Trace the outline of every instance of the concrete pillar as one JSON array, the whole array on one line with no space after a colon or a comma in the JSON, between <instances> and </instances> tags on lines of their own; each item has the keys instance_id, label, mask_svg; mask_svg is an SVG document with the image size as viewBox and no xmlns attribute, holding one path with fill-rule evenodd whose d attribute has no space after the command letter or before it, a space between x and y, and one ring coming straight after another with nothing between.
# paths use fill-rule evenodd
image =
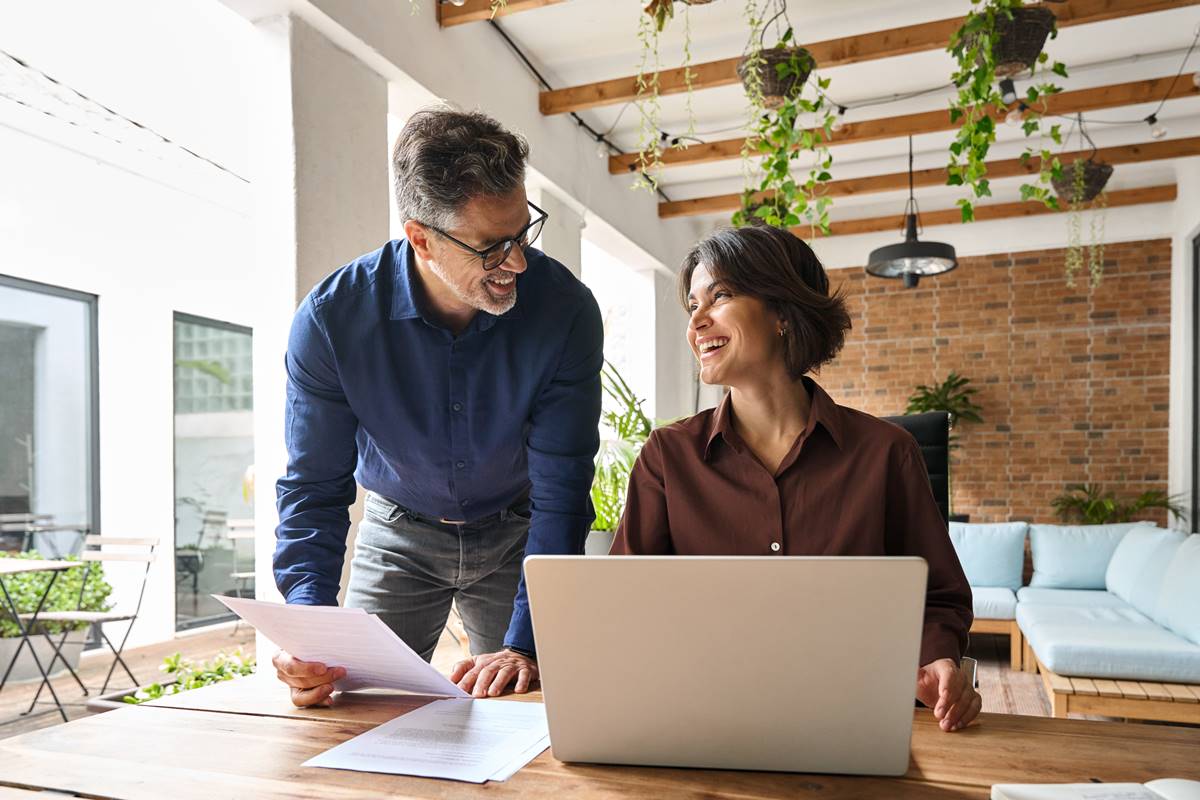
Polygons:
<instances>
[{"instance_id":1,"label":"concrete pillar","mask_svg":"<svg viewBox=\"0 0 1200 800\"><path fill-rule=\"evenodd\" d=\"M287 465L283 436L285 392L284 357L291 320L297 305L320 279L353 258L378 247L388 240L387 81L298 18L283 15L255 22L260 38L254 134L253 184L257 203L257 247L254 264L247 264L248 286L259 299L254 329L256 489L255 495L257 592L260 599L279 600L271 570L277 516L274 484ZM269 659L272 651L260 646L260 660Z\"/></svg>"},{"instance_id":2,"label":"concrete pillar","mask_svg":"<svg viewBox=\"0 0 1200 800\"><path fill-rule=\"evenodd\" d=\"M575 210L573 206L561 199L550 191L543 188L532 187L527 190L530 201L548 213L549 217L542 231L538 248L568 267L576 277L580 278L582 273L581 244L581 233L585 225L583 215Z\"/></svg>"}]
</instances>

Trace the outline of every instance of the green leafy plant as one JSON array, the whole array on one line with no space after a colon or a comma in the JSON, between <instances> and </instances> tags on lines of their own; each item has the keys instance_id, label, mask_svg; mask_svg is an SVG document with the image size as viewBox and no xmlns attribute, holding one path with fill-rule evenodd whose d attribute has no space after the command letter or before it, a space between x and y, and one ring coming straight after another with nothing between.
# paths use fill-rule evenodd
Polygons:
<instances>
[{"instance_id":1,"label":"green leafy plant","mask_svg":"<svg viewBox=\"0 0 1200 800\"><path fill-rule=\"evenodd\" d=\"M1076 522L1087 525L1128 522L1135 516L1148 509L1165 509L1178 520L1184 521L1186 512L1181 501L1183 495L1168 496L1166 492L1159 490L1146 491L1130 499L1118 499L1113 491L1104 491L1099 484L1071 484L1066 487L1066 492L1054 498L1051 502L1057 516L1065 522Z\"/></svg>"},{"instance_id":2,"label":"green leafy plant","mask_svg":"<svg viewBox=\"0 0 1200 800\"><path fill-rule=\"evenodd\" d=\"M80 592L83 588L82 611L107 611L110 607L107 601L113 589L105 580L102 564L93 561L87 576L87 583L84 587L84 573L87 567L83 565L59 572L41 611L72 611L79 608ZM33 613L55 573L43 572L17 573L5 578L5 585L19 613ZM19 636L18 626L6 606L0 605L0 639ZM52 633L62 633L65 629L77 630L87 628L87 623L71 624L39 621L37 628ZM0 557L20 559L39 559L43 558L36 550L22 553L0 552ZM77 557L68 555L67 560L76 561Z\"/></svg>"},{"instance_id":3,"label":"green leafy plant","mask_svg":"<svg viewBox=\"0 0 1200 800\"><path fill-rule=\"evenodd\" d=\"M746 17L751 32L747 51L738 68L749 104L750 132L742 152L746 186L741 209L733 215L733 225L764 224L787 229L807 220L812 231L828 232L831 198L821 190L832 177L829 171L832 161L828 148L837 111L824 94L831 82L826 78L809 79L817 65L808 51L795 45L793 28L788 24L772 47L762 45L769 22L766 18L767 11L776 10L771 20L786 19L786 4L776 0L747 0ZM798 181L792 170L806 155L811 159L806 177ZM813 98L803 96L805 86L813 85ZM777 87L769 93L765 88L768 82Z\"/></svg>"},{"instance_id":4,"label":"green leafy plant","mask_svg":"<svg viewBox=\"0 0 1200 800\"><path fill-rule=\"evenodd\" d=\"M1047 79L1029 86L1016 108L1009 110L997 85L997 61L994 49L1008 21L1013 20L1014 11L1022 13L1022 0L972 0L973 7L960 28L952 35L947 49L956 61L956 69L952 77L957 93L950 103L950 120L960 125L954 141L950 146L947 185L965 186L971 194L958 200L963 222L974 220L974 200L991 195L985 160L996 138L996 120L1001 119L1020 125L1026 138L1036 134L1048 135L1055 143L1061 144L1061 126L1055 123L1043 132L1042 117L1046 97L1062 89ZM1060 174L1061 166L1056 156L1045 147L1040 147L1040 170L1035 180L1021 186L1022 200L1037 200L1052 208L1058 209L1058 200L1049 187L1050 180ZM1048 56L1043 50L1030 68L1034 75L1048 63ZM1050 72L1061 77L1067 77L1066 66L1057 61L1048 67ZM1036 154L1031 145L1020 157L1025 163ZM1057 36L1057 27L1051 14L1050 39Z\"/></svg>"},{"instance_id":5,"label":"green leafy plant","mask_svg":"<svg viewBox=\"0 0 1200 800\"><path fill-rule=\"evenodd\" d=\"M220 652L209 661L196 662L184 657L179 653L166 657L159 669L172 679L162 682L155 682L131 695L127 695L122 699L125 703L138 704L252 674L256 671L256 662L253 656L245 656L240 648L231 653Z\"/></svg>"},{"instance_id":6,"label":"green leafy plant","mask_svg":"<svg viewBox=\"0 0 1200 800\"><path fill-rule=\"evenodd\" d=\"M177 369L194 369L217 380L224 385L231 385L232 379L229 370L219 362L211 360L185 359L177 359L174 364Z\"/></svg>"},{"instance_id":7,"label":"green leafy plant","mask_svg":"<svg viewBox=\"0 0 1200 800\"><path fill-rule=\"evenodd\" d=\"M592 528L599 531L615 531L625 504L630 473L642 446L651 432L653 425L642 409L643 400L637 397L616 368L606 361L601 374L602 388L611 405L602 411L602 421L612 434L612 438L603 439L596 457L595 475L591 489L591 497L596 515Z\"/></svg>"},{"instance_id":8,"label":"green leafy plant","mask_svg":"<svg viewBox=\"0 0 1200 800\"><path fill-rule=\"evenodd\" d=\"M636 78L636 94L634 102L639 114L639 142L635 168L638 175L633 188L657 189L659 172L662 166L662 155L667 147L684 149L695 133L695 116L692 103L694 79L698 76L691 69L692 56L690 7L695 0L651 0L639 16L638 40L641 48L641 57ZM660 38L669 20L674 20L676 1L684 3L684 35L682 64L688 125L684 134L666 140L660 129L661 106L660 99Z\"/></svg>"},{"instance_id":9,"label":"green leafy plant","mask_svg":"<svg viewBox=\"0 0 1200 800\"><path fill-rule=\"evenodd\" d=\"M949 424L952 429L961 421L976 423L982 422L982 408L973 401L973 397L979 390L969 386L971 380L952 371L943 382L930 385L918 385L908 400L905 414L916 414L934 411L943 411L949 413Z\"/></svg>"}]
</instances>

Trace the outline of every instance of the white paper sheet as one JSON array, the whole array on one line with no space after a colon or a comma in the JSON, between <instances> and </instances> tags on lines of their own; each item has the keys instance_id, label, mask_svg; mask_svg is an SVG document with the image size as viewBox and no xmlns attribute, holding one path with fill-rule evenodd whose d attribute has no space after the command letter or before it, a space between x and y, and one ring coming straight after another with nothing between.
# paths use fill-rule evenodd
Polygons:
<instances>
[{"instance_id":1,"label":"white paper sheet","mask_svg":"<svg viewBox=\"0 0 1200 800\"><path fill-rule=\"evenodd\" d=\"M1124 783L1029 784L999 784L992 786L991 800L1200 800L1200 782L1178 779L1157 779L1144 784Z\"/></svg>"},{"instance_id":2,"label":"white paper sheet","mask_svg":"<svg viewBox=\"0 0 1200 800\"><path fill-rule=\"evenodd\" d=\"M541 753L550 742L544 706L540 703L488 700L445 699L434 702L396 718L305 762L306 766L440 778L480 783L490 780L504 780Z\"/></svg>"},{"instance_id":3,"label":"white paper sheet","mask_svg":"<svg viewBox=\"0 0 1200 800\"><path fill-rule=\"evenodd\" d=\"M221 602L282 649L303 661L313 661L346 668L347 676L335 683L335 688L344 691L366 688L388 688L435 696L463 698L471 696L451 682L404 643L376 616L357 609L322 606L289 605L214 595Z\"/></svg>"}]
</instances>

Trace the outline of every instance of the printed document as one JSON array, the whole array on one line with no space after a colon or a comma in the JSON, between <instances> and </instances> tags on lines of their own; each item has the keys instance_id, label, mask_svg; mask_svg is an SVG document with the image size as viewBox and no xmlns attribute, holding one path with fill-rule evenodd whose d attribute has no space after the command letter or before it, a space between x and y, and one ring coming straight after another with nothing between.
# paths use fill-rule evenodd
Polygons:
<instances>
[{"instance_id":1,"label":"printed document","mask_svg":"<svg viewBox=\"0 0 1200 800\"><path fill-rule=\"evenodd\" d=\"M991 800L1200 800L1200 782L1180 779L1157 779L1144 784L1130 783L1040 784L999 784L992 786Z\"/></svg>"}]
</instances>

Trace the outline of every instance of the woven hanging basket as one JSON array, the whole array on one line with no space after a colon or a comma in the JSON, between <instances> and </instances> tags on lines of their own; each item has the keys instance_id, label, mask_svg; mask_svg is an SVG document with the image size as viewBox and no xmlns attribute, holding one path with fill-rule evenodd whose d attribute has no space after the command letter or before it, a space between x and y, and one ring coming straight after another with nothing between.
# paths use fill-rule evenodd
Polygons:
<instances>
[{"instance_id":1,"label":"woven hanging basket","mask_svg":"<svg viewBox=\"0 0 1200 800\"><path fill-rule=\"evenodd\" d=\"M1083 203L1089 202L1096 198L1104 189L1113 172L1113 165L1089 159L1077 161L1062 168L1060 177L1052 179L1052 184L1060 201L1069 204L1076 202ZM1075 196L1076 179L1076 169L1083 169L1082 188L1078 197Z\"/></svg>"},{"instance_id":2,"label":"woven hanging basket","mask_svg":"<svg viewBox=\"0 0 1200 800\"><path fill-rule=\"evenodd\" d=\"M1032 69L1043 49L1046 41L1055 24L1055 14L1043 5L1013 8L1011 20L1002 13L996 15L996 28L992 46L992 55L996 65L995 72L998 78L1011 77Z\"/></svg>"},{"instance_id":3,"label":"woven hanging basket","mask_svg":"<svg viewBox=\"0 0 1200 800\"><path fill-rule=\"evenodd\" d=\"M809 75L815 67L815 62L809 51L801 47L773 47L761 50L761 62L759 68L764 104L766 108L775 109L782 105L787 99L797 97ZM800 74L780 78L777 69L777 65L788 63L794 56L798 58L801 66ZM747 57L742 57L737 66L737 72L745 87L747 68Z\"/></svg>"}]
</instances>

